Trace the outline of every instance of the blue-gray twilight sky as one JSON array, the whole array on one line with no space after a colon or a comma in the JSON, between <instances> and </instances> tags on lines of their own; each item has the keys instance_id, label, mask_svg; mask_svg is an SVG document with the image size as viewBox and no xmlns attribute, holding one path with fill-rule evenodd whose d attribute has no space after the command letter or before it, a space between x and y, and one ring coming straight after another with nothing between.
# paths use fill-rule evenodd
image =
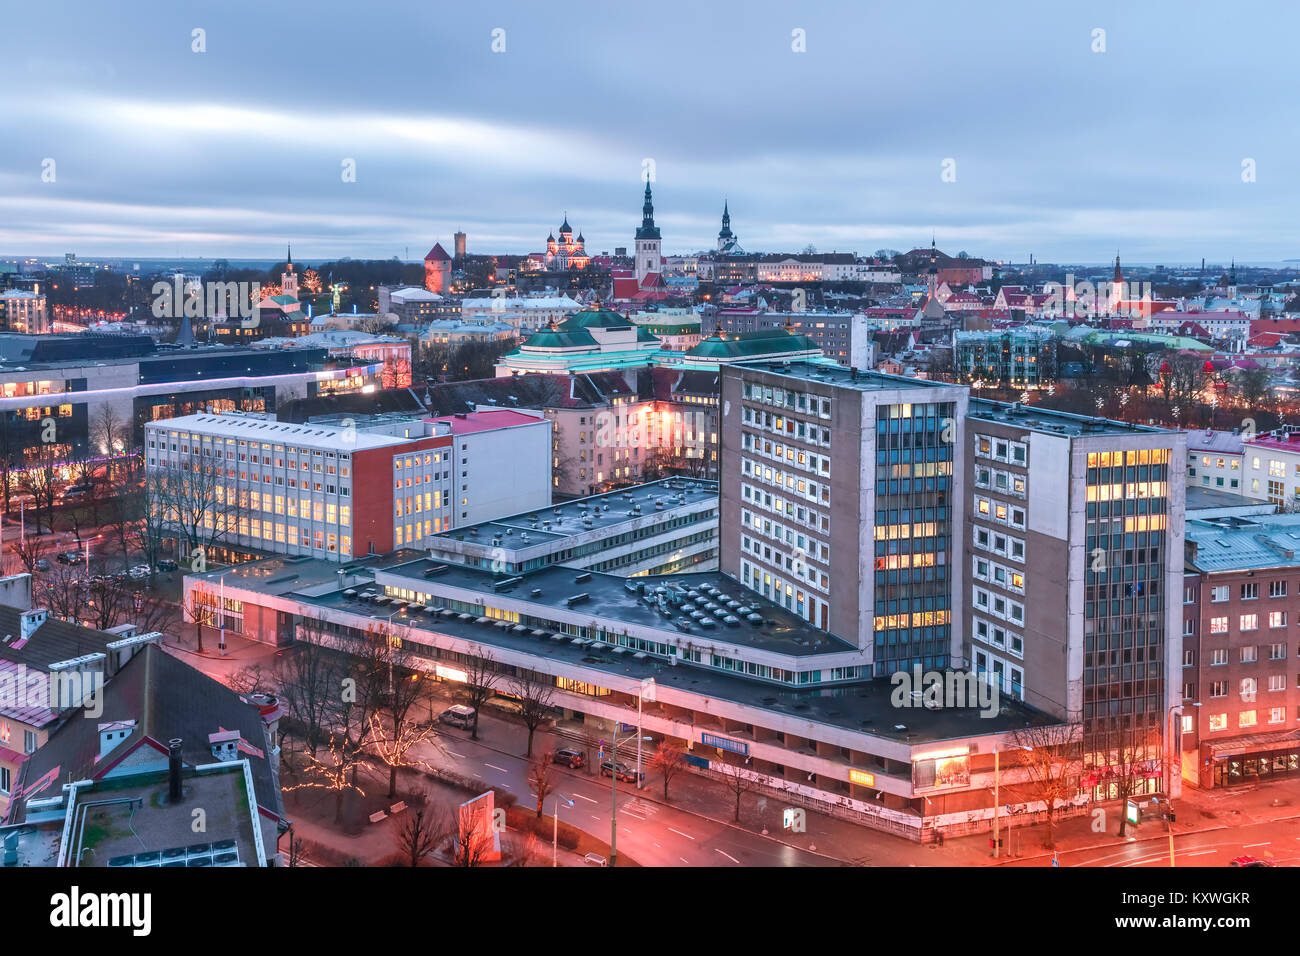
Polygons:
<instances>
[{"instance_id":1,"label":"blue-gray twilight sky","mask_svg":"<svg viewBox=\"0 0 1300 956\"><path fill-rule=\"evenodd\" d=\"M712 247L725 195L740 242L749 251L905 249L928 243L933 229L943 250L1009 260L1102 261L1118 250L1130 261L1278 260L1299 255L1300 125L1296 120L1296 41L1300 4L1177 2L764 2L551 3L130 0L125 3L32 1L7 3L1 37L0 254L273 257L290 241L298 258L421 256L437 239L450 249L453 230L468 232L470 252L538 251L566 213L593 253L629 244L640 217L643 159L654 160L656 217L667 254ZM192 53L194 28L206 30L206 53ZM794 29L805 31L807 52L792 52ZM343 160L355 160L356 182L342 182ZM956 182L942 182L943 161L955 160ZM1256 182L1242 182L1245 159L1255 160ZM504 29L505 52L491 51L495 28ZM1093 52L1095 28L1105 29L1105 53ZM45 159L54 159L55 182L41 181Z\"/></svg>"}]
</instances>

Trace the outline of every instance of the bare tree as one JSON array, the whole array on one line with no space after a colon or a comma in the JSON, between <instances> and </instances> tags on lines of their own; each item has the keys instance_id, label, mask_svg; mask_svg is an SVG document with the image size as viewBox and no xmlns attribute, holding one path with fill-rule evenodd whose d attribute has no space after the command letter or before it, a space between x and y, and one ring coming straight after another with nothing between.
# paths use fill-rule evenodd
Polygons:
<instances>
[{"instance_id":1,"label":"bare tree","mask_svg":"<svg viewBox=\"0 0 1300 956\"><path fill-rule=\"evenodd\" d=\"M395 837L398 848L410 867L418 867L423 860L437 850L450 831L450 816L445 807L429 802L426 797L425 803L409 813Z\"/></svg>"},{"instance_id":2,"label":"bare tree","mask_svg":"<svg viewBox=\"0 0 1300 956\"><path fill-rule=\"evenodd\" d=\"M195 625L197 638L197 651L203 654L203 626L217 627L218 613L216 609L219 598L207 585L195 584L185 596L185 612L191 622Z\"/></svg>"},{"instance_id":3,"label":"bare tree","mask_svg":"<svg viewBox=\"0 0 1300 956\"><path fill-rule=\"evenodd\" d=\"M734 822L740 823L741 817L741 806L743 796L757 789L757 782L749 775L749 771L742 764L733 764L724 760L719 760L715 764L722 774L725 782L734 797Z\"/></svg>"},{"instance_id":4,"label":"bare tree","mask_svg":"<svg viewBox=\"0 0 1300 956\"><path fill-rule=\"evenodd\" d=\"M186 466L171 466L154 469L146 481L146 510L152 513L156 509L159 517L161 537L171 536L184 543L188 554L206 553L239 534L239 520L247 508L246 492L242 492L237 500L234 490L228 490L223 470L215 465L195 461Z\"/></svg>"},{"instance_id":5,"label":"bare tree","mask_svg":"<svg viewBox=\"0 0 1300 956\"><path fill-rule=\"evenodd\" d=\"M552 774L552 766L546 758L534 762L531 767L528 778L531 787L536 798L536 816L540 819L543 814L544 800L553 792L555 784Z\"/></svg>"},{"instance_id":6,"label":"bare tree","mask_svg":"<svg viewBox=\"0 0 1300 956\"><path fill-rule=\"evenodd\" d=\"M1046 805L1045 820L1046 824L1045 847L1054 847L1054 827L1058 801L1066 802L1077 793L1079 775L1082 767L1081 752L1081 725L1076 723L1022 727L1012 732L1012 739L1018 750L1014 751L1020 766L1026 770L1028 778L1028 792L1034 800L1042 800Z\"/></svg>"},{"instance_id":7,"label":"bare tree","mask_svg":"<svg viewBox=\"0 0 1300 956\"><path fill-rule=\"evenodd\" d=\"M343 822L343 798L351 791L364 796L365 791L357 782L357 768L364 760L362 748L358 746L344 733L331 734L321 755L304 754L303 780L284 789L291 791L301 789L320 789L334 792L336 796L335 809L335 824Z\"/></svg>"},{"instance_id":8,"label":"bare tree","mask_svg":"<svg viewBox=\"0 0 1300 956\"><path fill-rule=\"evenodd\" d=\"M494 833L489 822L486 826L481 816L473 807L462 805L455 810L455 821L452 828L452 864L458 867L476 867L482 865L495 843Z\"/></svg>"},{"instance_id":9,"label":"bare tree","mask_svg":"<svg viewBox=\"0 0 1300 956\"><path fill-rule=\"evenodd\" d=\"M474 712L474 719L471 731L471 738L477 740L477 735L480 709L494 694L500 675L497 671L495 660L489 652L485 651L480 655L471 659L465 667L466 679L460 690L460 696L465 705L472 708Z\"/></svg>"},{"instance_id":10,"label":"bare tree","mask_svg":"<svg viewBox=\"0 0 1300 956\"><path fill-rule=\"evenodd\" d=\"M669 787L672 779L686 767L686 755L683 749L670 740L664 740L659 746L657 751L650 762L650 766L661 774L663 778L663 791L665 800L669 800Z\"/></svg>"},{"instance_id":11,"label":"bare tree","mask_svg":"<svg viewBox=\"0 0 1300 956\"><path fill-rule=\"evenodd\" d=\"M321 643L322 625L318 619L304 617L297 644L276 663L276 675L280 697L290 721L302 736L309 753L314 756L328 736L331 725L341 706L344 674L338 657Z\"/></svg>"},{"instance_id":12,"label":"bare tree","mask_svg":"<svg viewBox=\"0 0 1300 956\"><path fill-rule=\"evenodd\" d=\"M390 770L388 797L395 796L398 767L411 766L410 755L415 747L428 741L434 734L432 724L414 721L411 711L416 704L430 695L434 681L432 673L419 666L417 657L404 646L402 638L384 628L376 632L372 645L376 651L374 667L382 668L386 663L388 670L387 684L377 703L376 713L372 714L370 738L375 754Z\"/></svg>"},{"instance_id":13,"label":"bare tree","mask_svg":"<svg viewBox=\"0 0 1300 956\"><path fill-rule=\"evenodd\" d=\"M523 677L510 680L508 693L519 700L520 708L520 717L528 730L526 756L531 758L535 733L536 729L553 715L554 701L554 685L531 681Z\"/></svg>"}]
</instances>

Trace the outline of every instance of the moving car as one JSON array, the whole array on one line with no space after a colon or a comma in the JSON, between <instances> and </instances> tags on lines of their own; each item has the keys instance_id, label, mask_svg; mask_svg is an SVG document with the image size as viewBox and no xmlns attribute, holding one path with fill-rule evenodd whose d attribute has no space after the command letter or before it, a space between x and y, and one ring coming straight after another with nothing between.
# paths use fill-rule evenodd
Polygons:
<instances>
[{"instance_id":1,"label":"moving car","mask_svg":"<svg viewBox=\"0 0 1300 956\"><path fill-rule=\"evenodd\" d=\"M40 558L36 560L35 565L36 570L44 572L48 572L51 568L50 562L44 558Z\"/></svg>"},{"instance_id":2,"label":"moving car","mask_svg":"<svg viewBox=\"0 0 1300 956\"><path fill-rule=\"evenodd\" d=\"M552 762L566 766L574 769L581 768L584 764L583 754L571 748L560 748L555 751L552 756Z\"/></svg>"},{"instance_id":3,"label":"moving car","mask_svg":"<svg viewBox=\"0 0 1300 956\"><path fill-rule=\"evenodd\" d=\"M1272 867L1274 864L1266 860L1264 860L1247 855L1244 855L1231 860L1229 865L1233 867Z\"/></svg>"},{"instance_id":4,"label":"moving car","mask_svg":"<svg viewBox=\"0 0 1300 956\"><path fill-rule=\"evenodd\" d=\"M636 782L636 774L634 770L621 762L615 765L613 761L606 761L601 764L601 775L607 777L613 776L617 775L617 779L621 781Z\"/></svg>"},{"instance_id":5,"label":"moving car","mask_svg":"<svg viewBox=\"0 0 1300 956\"><path fill-rule=\"evenodd\" d=\"M439 714L439 722L447 723L467 729L473 726L475 713L474 709L464 705L455 705Z\"/></svg>"}]
</instances>

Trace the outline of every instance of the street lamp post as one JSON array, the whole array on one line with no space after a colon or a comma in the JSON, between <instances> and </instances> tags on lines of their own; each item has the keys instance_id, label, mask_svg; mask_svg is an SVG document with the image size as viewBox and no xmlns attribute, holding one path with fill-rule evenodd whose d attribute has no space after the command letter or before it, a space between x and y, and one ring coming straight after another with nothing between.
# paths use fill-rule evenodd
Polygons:
<instances>
[{"instance_id":1,"label":"street lamp post","mask_svg":"<svg viewBox=\"0 0 1300 956\"><path fill-rule=\"evenodd\" d=\"M558 812L560 800L563 800L566 806L570 807L574 806L574 801L565 797L557 791L554 795L555 799L553 818L554 823L553 830L553 867L558 867Z\"/></svg>"},{"instance_id":2,"label":"street lamp post","mask_svg":"<svg viewBox=\"0 0 1300 956\"><path fill-rule=\"evenodd\" d=\"M630 743L635 737L639 747L642 739L649 740L650 738L642 738L640 734L630 736L620 741L617 735L617 723L612 737L611 752L611 850L609 863L611 867L616 866L617 810L618 748L621 744Z\"/></svg>"},{"instance_id":3,"label":"street lamp post","mask_svg":"<svg viewBox=\"0 0 1300 956\"><path fill-rule=\"evenodd\" d=\"M653 677L643 680L633 688L628 688L629 691L635 690L638 698L637 741L637 761L636 766L638 791L643 788L642 773L642 739L649 740L649 737L642 738L642 723L643 701L648 698L651 702L655 702L655 682Z\"/></svg>"},{"instance_id":4,"label":"street lamp post","mask_svg":"<svg viewBox=\"0 0 1300 956\"><path fill-rule=\"evenodd\" d=\"M1171 752L1179 757L1181 777L1181 732L1179 732L1175 743L1173 718L1175 714L1182 714L1185 704L1175 704L1168 709L1164 752L1164 765L1166 806L1165 810L1169 848L1170 864L1171 868L1176 866L1173 834L1172 830L1173 810L1171 793L1173 781L1171 763ZM1193 702L1191 706L1200 707L1202 702Z\"/></svg>"},{"instance_id":5,"label":"street lamp post","mask_svg":"<svg viewBox=\"0 0 1300 956\"><path fill-rule=\"evenodd\" d=\"M995 785L993 807L993 826L994 856L996 860L1000 855L999 826L1000 810L1000 747L995 742L993 750L995 758ZM1024 745L1016 745L1011 748L1032 752L1032 748Z\"/></svg>"}]
</instances>

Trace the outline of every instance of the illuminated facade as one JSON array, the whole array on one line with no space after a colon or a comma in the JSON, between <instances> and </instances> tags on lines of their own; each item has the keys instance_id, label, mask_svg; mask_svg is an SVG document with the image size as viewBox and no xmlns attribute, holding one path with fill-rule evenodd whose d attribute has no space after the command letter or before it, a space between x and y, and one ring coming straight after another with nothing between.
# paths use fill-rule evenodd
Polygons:
<instances>
[{"instance_id":1,"label":"illuminated facade","mask_svg":"<svg viewBox=\"0 0 1300 956\"><path fill-rule=\"evenodd\" d=\"M572 227L568 223L566 214L564 221L560 227L558 237L548 234L546 250L542 262L545 270L552 271L584 270L590 263L590 257L585 250L584 239L580 232L574 239Z\"/></svg>"}]
</instances>

